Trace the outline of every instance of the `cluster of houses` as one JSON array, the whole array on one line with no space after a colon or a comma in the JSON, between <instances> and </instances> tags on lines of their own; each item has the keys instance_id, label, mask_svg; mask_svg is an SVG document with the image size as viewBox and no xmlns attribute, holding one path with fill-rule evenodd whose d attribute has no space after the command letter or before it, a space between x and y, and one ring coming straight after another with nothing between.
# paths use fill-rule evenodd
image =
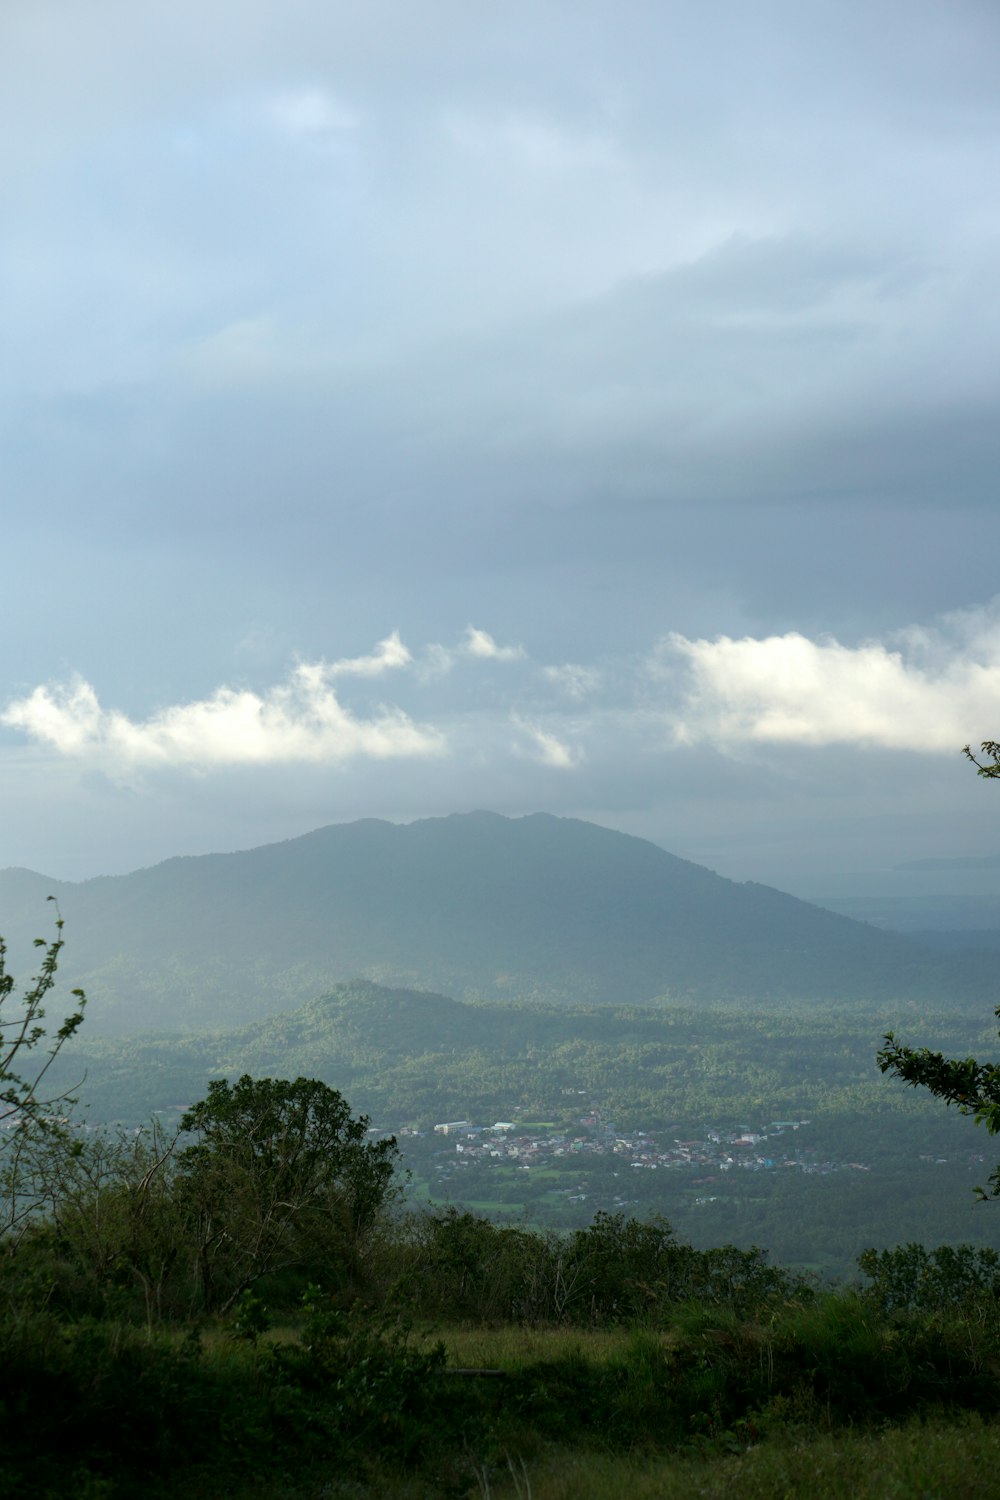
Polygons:
<instances>
[{"instance_id":1,"label":"cluster of houses","mask_svg":"<svg viewBox=\"0 0 1000 1500\"><path fill-rule=\"evenodd\" d=\"M845 1169L868 1172L868 1166L859 1162L839 1162L823 1159L817 1146L804 1143L808 1120L776 1120L756 1131L747 1126L734 1129L710 1128L698 1139L667 1138L663 1132L655 1136L647 1131L621 1131L594 1110L579 1118L576 1130L520 1126L508 1120L484 1126L467 1120L446 1121L433 1126L433 1135L441 1140L435 1152L438 1172L452 1173L455 1167L476 1163L526 1169L567 1164L566 1158L613 1157L629 1170L642 1171L699 1169L700 1175L687 1181L689 1186L707 1185L733 1170L755 1171L786 1170L822 1174ZM401 1136L419 1136L421 1132L403 1129Z\"/></svg>"}]
</instances>

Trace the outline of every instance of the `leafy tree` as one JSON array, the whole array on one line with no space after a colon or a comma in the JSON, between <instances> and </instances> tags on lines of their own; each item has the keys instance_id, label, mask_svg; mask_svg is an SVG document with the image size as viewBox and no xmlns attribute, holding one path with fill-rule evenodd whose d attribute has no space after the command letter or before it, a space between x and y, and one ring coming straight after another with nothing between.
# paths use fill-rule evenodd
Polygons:
<instances>
[{"instance_id":1,"label":"leafy tree","mask_svg":"<svg viewBox=\"0 0 1000 1500\"><path fill-rule=\"evenodd\" d=\"M963 1059L947 1058L941 1053L925 1048L916 1049L898 1042L892 1031L885 1034L883 1047L876 1056L880 1070L899 1078L914 1087L924 1087L949 1105L956 1104L960 1113L974 1116L976 1124L984 1124L991 1135L1000 1134L1000 1064L978 1062L973 1056ZM979 775L992 779L1000 777L1000 742L989 740L981 742L981 752L986 759L981 762L967 744L962 752L976 767ZM1000 1165L989 1177L989 1193L980 1187L975 1190L981 1199L1000 1196ZM993 1012L1000 1020L1000 1005Z\"/></svg>"},{"instance_id":2,"label":"leafy tree","mask_svg":"<svg viewBox=\"0 0 1000 1500\"><path fill-rule=\"evenodd\" d=\"M876 1056L880 1070L899 1078L914 1087L924 1087L949 1105L956 1104L961 1114L973 1115L977 1124L984 1124L991 1135L1000 1134L1000 1064L978 1062L975 1058L953 1059L926 1048L914 1048L900 1043L891 1031L885 1034L883 1047ZM989 1192L979 1187L975 1190L980 1198L1000 1196L1000 1165L989 1177ZM994 1013L1000 1020L1000 1006Z\"/></svg>"},{"instance_id":3,"label":"leafy tree","mask_svg":"<svg viewBox=\"0 0 1000 1500\"><path fill-rule=\"evenodd\" d=\"M929 1251L916 1242L887 1249L866 1249L857 1259L858 1268L871 1280L863 1294L886 1314L902 1310L935 1314L946 1308L967 1306L980 1312L995 1308L1000 1298L1000 1255L992 1248L976 1248L968 1244L956 1246L945 1245Z\"/></svg>"},{"instance_id":4,"label":"leafy tree","mask_svg":"<svg viewBox=\"0 0 1000 1500\"><path fill-rule=\"evenodd\" d=\"M245 1074L236 1084L214 1079L205 1098L184 1115L180 1127L199 1138L180 1154L178 1184L195 1228L197 1274L203 1301L226 1310L264 1273L302 1264L311 1257L350 1263L353 1270L360 1240L375 1221L390 1192L397 1149L395 1139L366 1140L370 1120L364 1116L353 1118L343 1095L317 1080L254 1079Z\"/></svg>"},{"instance_id":5,"label":"leafy tree","mask_svg":"<svg viewBox=\"0 0 1000 1500\"><path fill-rule=\"evenodd\" d=\"M168 1311L165 1300L173 1271L183 1256L188 1228L175 1188L177 1138L155 1123L141 1131L100 1132L72 1142L69 1150L50 1149L38 1180L44 1188L50 1222L64 1255L70 1260L100 1307L109 1290L121 1307L123 1289L132 1286L141 1292L144 1318L149 1329Z\"/></svg>"},{"instance_id":6,"label":"leafy tree","mask_svg":"<svg viewBox=\"0 0 1000 1500\"><path fill-rule=\"evenodd\" d=\"M7 944L0 937L0 1125L15 1115L30 1115L51 1107L66 1095L45 1100L41 1093L42 1082L56 1055L82 1024L85 996L82 988L71 991L77 1004L50 1039L44 1024L46 997L55 985L59 955L64 945L62 916L57 914L55 939L35 938L33 946L43 950L42 962L25 993L10 1007L17 983L6 967ZM44 1062L26 1079L17 1070L26 1055L45 1041L49 1041Z\"/></svg>"},{"instance_id":7,"label":"leafy tree","mask_svg":"<svg viewBox=\"0 0 1000 1500\"><path fill-rule=\"evenodd\" d=\"M21 997L16 996L16 980L7 968L7 946L0 937L0 1127L3 1131L3 1168L0 1174L3 1202L0 1212L0 1233L25 1224L37 1208L36 1147L39 1134L55 1134L59 1123L51 1118L56 1107L69 1101L66 1091L48 1096L43 1083L54 1059L82 1024L85 1002L83 989L71 991L75 1005L52 1034L45 1024L45 1003L55 984L59 958L63 945L63 920L57 909L55 939L35 938L35 947L42 950L41 964ZM39 1063L28 1056L41 1047L43 1056Z\"/></svg>"}]
</instances>

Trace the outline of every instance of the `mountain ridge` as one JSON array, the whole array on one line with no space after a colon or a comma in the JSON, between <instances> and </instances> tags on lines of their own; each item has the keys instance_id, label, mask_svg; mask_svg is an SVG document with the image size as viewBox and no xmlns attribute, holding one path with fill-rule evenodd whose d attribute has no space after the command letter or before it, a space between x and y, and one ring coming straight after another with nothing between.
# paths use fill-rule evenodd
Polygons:
<instances>
[{"instance_id":1,"label":"mountain ridge","mask_svg":"<svg viewBox=\"0 0 1000 1500\"><path fill-rule=\"evenodd\" d=\"M15 951L46 925L40 895L55 894L67 926L63 970L91 994L93 1021L100 1030L209 1029L270 1014L355 977L463 998L540 1000L576 1004L635 1004L658 999L774 1003L786 998L842 1000L914 996L952 1001L992 979L984 959L937 953L753 881L740 885L637 836L542 812L514 819L479 811L399 824L372 818L322 827L297 837L235 853L176 857L126 875L100 876L80 883L49 881L33 872L0 871L0 925Z\"/></svg>"}]
</instances>

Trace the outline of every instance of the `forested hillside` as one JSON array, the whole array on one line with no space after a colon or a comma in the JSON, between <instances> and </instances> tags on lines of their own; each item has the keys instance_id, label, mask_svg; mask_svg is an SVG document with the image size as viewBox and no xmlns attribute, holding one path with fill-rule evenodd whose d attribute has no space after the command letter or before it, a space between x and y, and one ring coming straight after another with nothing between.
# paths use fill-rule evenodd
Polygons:
<instances>
[{"instance_id":1,"label":"forested hillside","mask_svg":"<svg viewBox=\"0 0 1000 1500\"><path fill-rule=\"evenodd\" d=\"M780 1260L847 1272L861 1247L913 1238L936 1244L956 1236L983 1244L1000 1243L995 1216L975 1207L972 1190L989 1172L982 1159L989 1143L973 1124L878 1072L874 1056L885 1028L905 1021L905 1032L956 1054L991 1052L995 1037L989 1018L978 1010L939 1016L912 1006L875 1013L804 1005L775 1014L680 1007L567 1007L470 1003L355 980L293 1011L214 1035L80 1040L61 1065L60 1078L70 1084L84 1072L82 1119L140 1125L154 1110L168 1127L215 1077L316 1077L340 1090L381 1129L399 1133L414 1195L557 1227L585 1224L596 1210L665 1213L694 1243L766 1244ZM510 1151L488 1149L490 1126L509 1121ZM471 1134L435 1135L435 1123L468 1121ZM762 1138L749 1149L729 1143L745 1131Z\"/></svg>"},{"instance_id":2,"label":"forested hillside","mask_svg":"<svg viewBox=\"0 0 1000 1500\"><path fill-rule=\"evenodd\" d=\"M328 827L300 838L240 853L177 859L128 875L68 885L19 869L0 873L0 914L15 957L26 954L44 919L44 895L56 894L68 926L74 974L91 994L88 1032L210 1029L292 1008L337 982L359 977L467 998L533 1000L557 1004L634 1004L652 1001L774 1004L792 1001L956 1000L994 988L991 956L941 953L816 907L762 885L734 883L639 839L580 821L539 814L515 820L477 812L399 826L375 820Z\"/></svg>"}]
</instances>

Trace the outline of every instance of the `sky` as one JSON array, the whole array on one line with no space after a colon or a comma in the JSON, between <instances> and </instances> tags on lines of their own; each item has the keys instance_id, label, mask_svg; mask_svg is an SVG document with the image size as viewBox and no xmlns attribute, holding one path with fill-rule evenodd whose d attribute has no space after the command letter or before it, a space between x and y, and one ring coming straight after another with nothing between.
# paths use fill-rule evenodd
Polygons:
<instances>
[{"instance_id":1,"label":"sky","mask_svg":"<svg viewBox=\"0 0 1000 1500\"><path fill-rule=\"evenodd\" d=\"M992 1L692 0L365 0L2 0L0 26L0 862L73 879L134 869L170 856L249 847L356 817L415 818L481 808L578 816L638 834L734 878L762 880L802 894L883 888L900 862L1000 852L1000 794L977 778L959 750L1000 733L1000 196L1000 12Z\"/></svg>"}]
</instances>

